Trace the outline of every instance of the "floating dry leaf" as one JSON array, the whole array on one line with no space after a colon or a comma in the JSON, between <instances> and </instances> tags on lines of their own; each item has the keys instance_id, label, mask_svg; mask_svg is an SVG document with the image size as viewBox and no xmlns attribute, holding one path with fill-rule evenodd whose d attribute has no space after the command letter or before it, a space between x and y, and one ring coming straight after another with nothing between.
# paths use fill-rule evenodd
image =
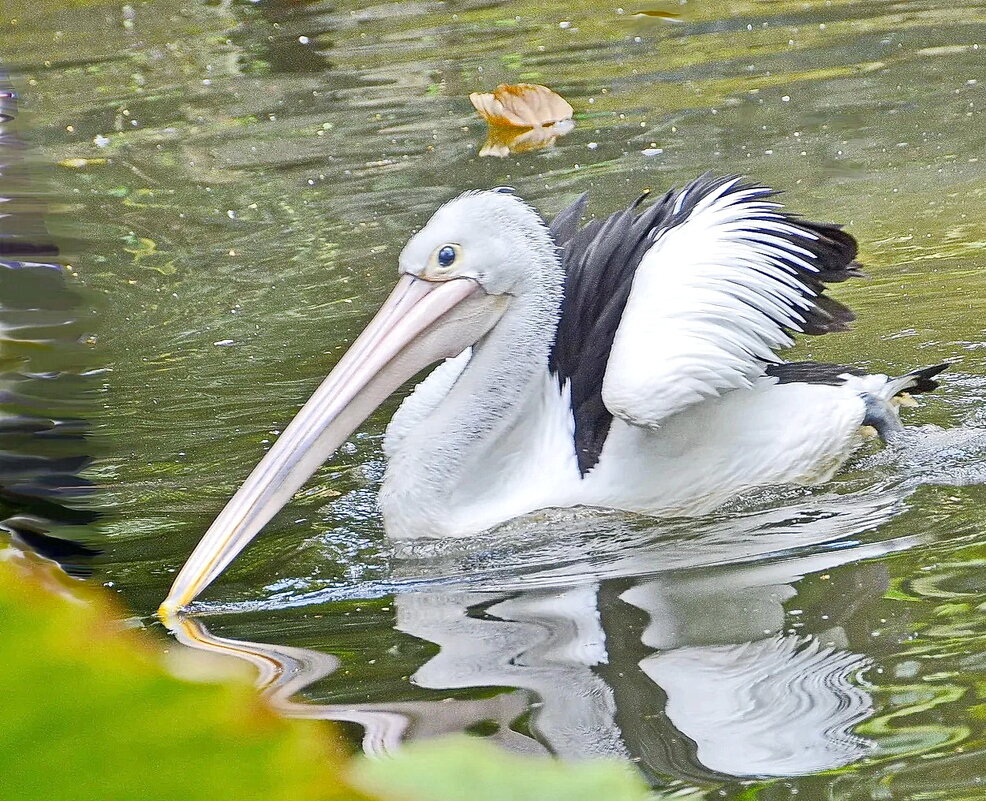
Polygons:
<instances>
[{"instance_id":1,"label":"floating dry leaf","mask_svg":"<svg viewBox=\"0 0 986 801\"><path fill-rule=\"evenodd\" d=\"M479 153L480 156L505 157L511 153L519 153L541 149L553 145L557 138L566 134L574 128L574 122L570 120L563 120L552 125L523 128L492 125L488 127L487 138Z\"/></svg>"},{"instance_id":2,"label":"floating dry leaf","mask_svg":"<svg viewBox=\"0 0 986 801\"><path fill-rule=\"evenodd\" d=\"M82 169L94 165L103 165L108 163L108 159L104 158L67 158L58 162L58 165L64 167L72 169Z\"/></svg>"},{"instance_id":3,"label":"floating dry leaf","mask_svg":"<svg viewBox=\"0 0 986 801\"><path fill-rule=\"evenodd\" d=\"M632 13L635 16L645 16L673 21L680 21L681 15L676 13L658 10L643 10Z\"/></svg>"},{"instance_id":4,"label":"floating dry leaf","mask_svg":"<svg viewBox=\"0 0 986 801\"><path fill-rule=\"evenodd\" d=\"M572 106L559 95L545 86L533 84L500 84L493 93L472 93L469 98L480 115L489 124L488 137L480 151L481 156L504 157L511 153L519 153L549 147L561 136L566 134L574 128Z\"/></svg>"},{"instance_id":5,"label":"floating dry leaf","mask_svg":"<svg viewBox=\"0 0 986 801\"><path fill-rule=\"evenodd\" d=\"M482 118L491 126L531 128L542 126L550 126L558 122L572 119L573 107L559 95L543 85L531 84L501 84L491 93L470 93L470 99Z\"/></svg>"}]
</instances>

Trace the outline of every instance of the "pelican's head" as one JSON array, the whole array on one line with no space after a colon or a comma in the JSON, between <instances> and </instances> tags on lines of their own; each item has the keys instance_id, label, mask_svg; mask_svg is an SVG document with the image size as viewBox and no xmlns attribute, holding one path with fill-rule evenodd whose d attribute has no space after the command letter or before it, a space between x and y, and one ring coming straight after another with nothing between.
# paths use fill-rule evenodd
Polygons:
<instances>
[{"instance_id":1,"label":"pelican's head","mask_svg":"<svg viewBox=\"0 0 986 801\"><path fill-rule=\"evenodd\" d=\"M492 330L513 300L546 281L544 265L560 270L551 236L536 212L516 197L497 191L467 193L443 206L409 242L400 256L398 282L388 299L215 520L177 576L160 613L169 615L195 599L367 416L398 387L427 366L461 352Z\"/></svg>"},{"instance_id":2,"label":"pelican's head","mask_svg":"<svg viewBox=\"0 0 986 801\"><path fill-rule=\"evenodd\" d=\"M400 273L436 283L465 277L475 281L486 294L520 296L544 282L546 262L556 263L555 246L543 221L536 211L506 189L465 193L441 207L421 230L413 236L402 251L399 261Z\"/></svg>"}]
</instances>

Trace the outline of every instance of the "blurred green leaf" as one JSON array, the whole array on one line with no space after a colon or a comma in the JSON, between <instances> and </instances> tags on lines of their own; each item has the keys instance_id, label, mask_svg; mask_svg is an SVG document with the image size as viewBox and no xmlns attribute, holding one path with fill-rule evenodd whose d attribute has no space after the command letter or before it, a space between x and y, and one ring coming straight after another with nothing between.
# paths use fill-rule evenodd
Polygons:
<instances>
[{"instance_id":1,"label":"blurred green leaf","mask_svg":"<svg viewBox=\"0 0 986 801\"><path fill-rule=\"evenodd\" d=\"M182 801L261 798L265 799L347 801L365 798L339 779L343 755L326 726L277 718L248 683L200 684L180 680L167 673L156 653L118 623L120 610L78 582L63 582L56 572L23 558L0 560L0 662L4 667L3 724L0 728L0 780L4 801L17 799Z\"/></svg>"},{"instance_id":2,"label":"blurred green leaf","mask_svg":"<svg viewBox=\"0 0 986 801\"><path fill-rule=\"evenodd\" d=\"M351 772L357 786L391 801L643 801L652 797L642 779L629 767L615 762L571 763L536 757L521 757L509 755L475 739L463 737L409 745L394 757L383 760L360 759Z\"/></svg>"}]
</instances>

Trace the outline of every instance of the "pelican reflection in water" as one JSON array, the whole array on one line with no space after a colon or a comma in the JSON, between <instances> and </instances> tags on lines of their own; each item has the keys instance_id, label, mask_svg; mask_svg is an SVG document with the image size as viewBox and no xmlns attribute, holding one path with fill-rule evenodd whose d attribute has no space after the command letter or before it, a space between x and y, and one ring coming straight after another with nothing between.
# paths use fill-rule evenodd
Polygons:
<instances>
[{"instance_id":1,"label":"pelican reflection in water","mask_svg":"<svg viewBox=\"0 0 986 801\"><path fill-rule=\"evenodd\" d=\"M391 296L212 524L177 577L161 612L170 613L192 602L382 400L425 367L443 361L406 398L388 427L384 447L388 462L378 500L387 536L402 540L470 536L535 510L579 506L674 516L702 514L756 487L827 480L858 444L861 427L872 426L885 438L901 428L895 403L902 394L933 390L944 364L893 378L840 365L782 362L776 352L792 344L794 333L817 334L845 330L854 314L826 294L826 285L858 276L855 240L836 226L809 222L781 209L768 189L734 179L703 176L640 211L640 204L579 228L586 201L580 198L547 226L536 211L508 190L468 192L444 205L404 248L399 261L400 278Z\"/></svg>"},{"instance_id":2,"label":"pelican reflection in water","mask_svg":"<svg viewBox=\"0 0 986 801\"><path fill-rule=\"evenodd\" d=\"M317 703L319 692L336 699L365 694L359 681L333 672L338 663L333 655L306 649L212 636L199 619L171 618L180 639L188 645L238 656L258 665L267 694L286 715L356 722L363 727L363 749L372 755L394 751L402 741L483 728L491 739L510 750L575 758L602 756L633 759L659 783L669 776L700 783L730 778L795 776L841 767L872 753L874 743L854 730L874 712L874 702L861 676L872 664L852 618L887 590L886 564L864 561L914 545L912 538L834 549L808 547L855 535L899 512L899 498L832 498L811 522L779 525L772 511L751 515L732 525L733 551L719 553L726 565L704 561L706 539L721 534L717 525L679 547L679 569L656 573L666 541L640 548L607 579L594 580L591 568L562 578L552 564L518 582L459 575L439 584L410 582L394 594L394 629L409 637L435 644L438 652L392 668L399 673L412 669L410 688L401 681L398 701ZM798 594L804 575L822 573L833 584L822 605ZM786 536L813 551L794 558L760 551L764 536L779 544ZM346 621L345 651L350 654L359 636ZM480 698L462 698L462 690L483 690ZM291 697L316 683L305 701ZM372 650L362 658L390 659ZM319 630L334 626L327 614ZM792 634L795 620L805 624Z\"/></svg>"}]
</instances>

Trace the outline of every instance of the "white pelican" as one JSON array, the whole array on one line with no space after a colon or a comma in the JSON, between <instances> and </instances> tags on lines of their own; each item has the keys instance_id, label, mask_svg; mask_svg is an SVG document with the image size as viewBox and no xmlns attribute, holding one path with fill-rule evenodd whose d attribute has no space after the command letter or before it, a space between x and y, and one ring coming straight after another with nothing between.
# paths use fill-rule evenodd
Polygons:
<instances>
[{"instance_id":1,"label":"white pelican","mask_svg":"<svg viewBox=\"0 0 986 801\"><path fill-rule=\"evenodd\" d=\"M167 614L191 602L384 399L425 367L446 358L405 400L388 427L383 447L389 462L378 499L387 536L400 539L466 537L538 509L586 506L664 515L699 515L754 487L826 481L856 446L861 426L874 426L883 437L900 428L894 401L899 394L930 391L944 364L892 378L837 365L781 362L775 351L792 345L792 333L818 334L846 329L854 314L824 293L827 284L858 276L855 240L836 226L809 222L782 210L764 186L705 175L640 211L640 199L624 212L577 227L587 202L583 196L547 226L537 212L508 189L468 192L442 206L400 253L398 284L383 306L212 524L177 577L161 612Z\"/></svg>"}]
</instances>

